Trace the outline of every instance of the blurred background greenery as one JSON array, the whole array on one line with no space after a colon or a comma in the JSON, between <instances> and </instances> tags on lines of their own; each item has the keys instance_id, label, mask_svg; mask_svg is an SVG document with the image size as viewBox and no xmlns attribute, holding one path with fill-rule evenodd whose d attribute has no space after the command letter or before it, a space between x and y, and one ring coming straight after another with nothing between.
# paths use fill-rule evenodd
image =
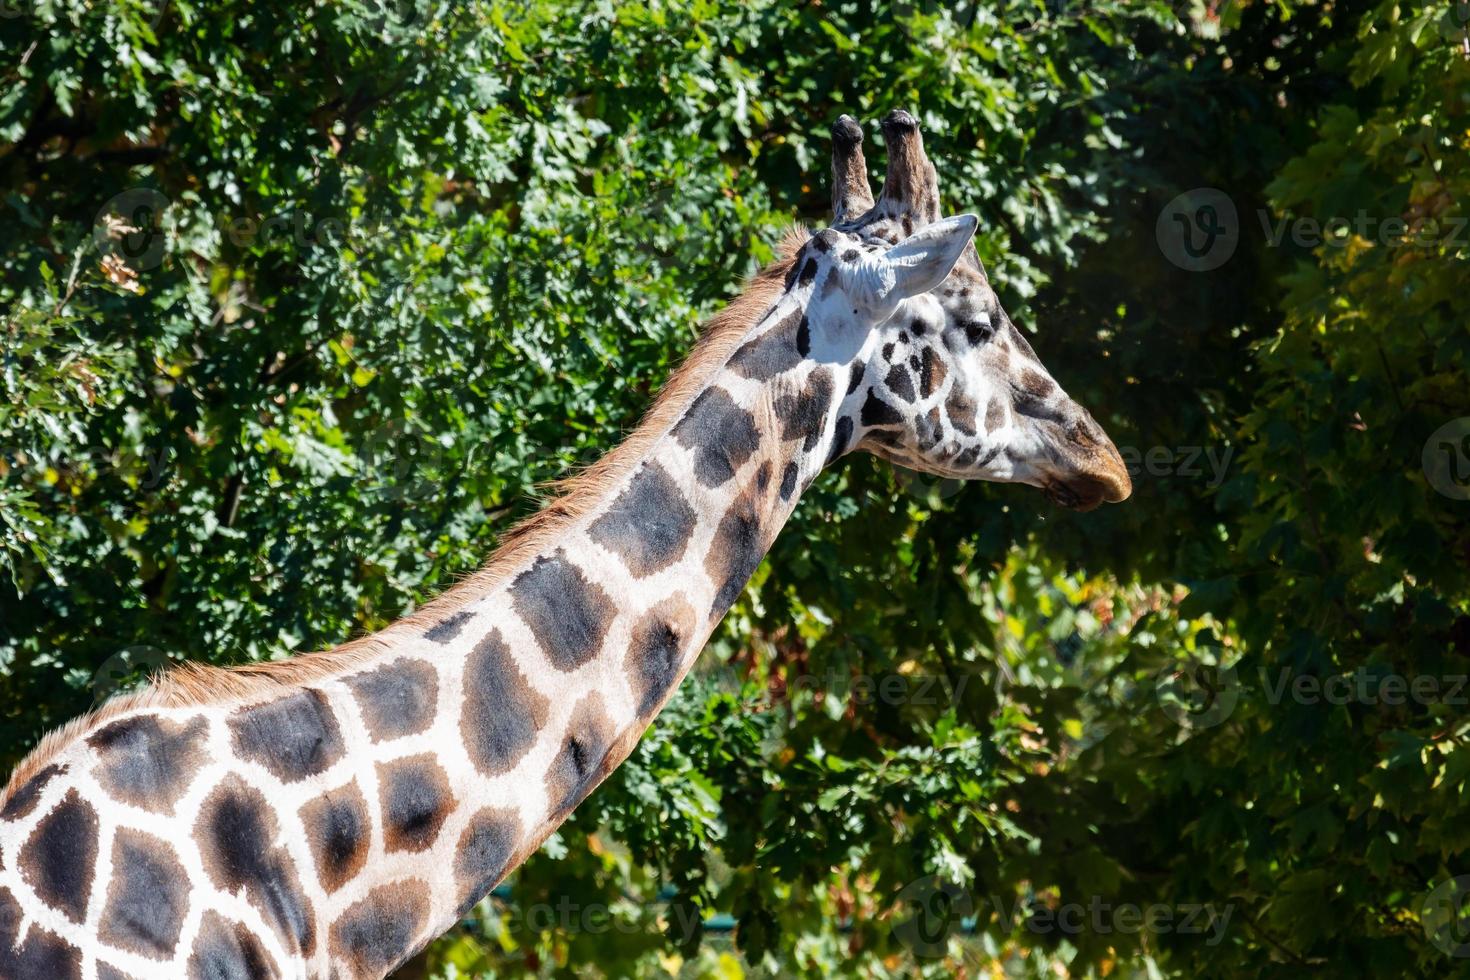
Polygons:
<instances>
[{"instance_id":1,"label":"blurred background greenery","mask_svg":"<svg viewBox=\"0 0 1470 980\"><path fill-rule=\"evenodd\" d=\"M326 647L389 622L478 564L508 526L537 507L537 486L616 444L713 311L765 260L785 223L826 219L828 126L844 110L868 121L899 105L920 117L948 209L982 214L979 250L1004 301L1054 374L1136 462L1134 499L1084 516L1059 510L1027 488L939 483L853 457L817 483L684 688L631 758L509 883L403 976L1242 976L1464 976L1470 832L1470 717L1455 679L1470 672L1470 228L1470 7L1458 2L1050 0L713 2L338 0L274 7L228 0L0 0L0 372L0 769L17 761L43 732L168 659L234 663ZM1351 679L1349 697L1303 695L1297 680ZM1423 697L1386 696L1392 678L1432 680ZM868 159L881 177L881 138L872 127Z\"/></svg>"}]
</instances>

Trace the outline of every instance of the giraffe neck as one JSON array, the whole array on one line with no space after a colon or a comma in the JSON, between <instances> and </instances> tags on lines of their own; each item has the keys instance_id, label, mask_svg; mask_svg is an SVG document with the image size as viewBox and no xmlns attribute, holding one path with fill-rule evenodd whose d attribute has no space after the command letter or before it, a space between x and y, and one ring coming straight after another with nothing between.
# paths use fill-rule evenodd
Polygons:
<instances>
[{"instance_id":1,"label":"giraffe neck","mask_svg":"<svg viewBox=\"0 0 1470 980\"><path fill-rule=\"evenodd\" d=\"M76 977L280 975L378 980L451 925L531 852L628 753L677 686L822 466L851 447L865 350L814 350L805 314L812 292L810 276L794 276L755 327L735 327L711 359L683 372L623 453L558 505L558 522L511 548L457 609L402 620L344 656L294 665L251 681L250 671L197 674L192 698L161 689L56 733L17 773L0 802L0 974Z\"/></svg>"},{"instance_id":2,"label":"giraffe neck","mask_svg":"<svg viewBox=\"0 0 1470 980\"><path fill-rule=\"evenodd\" d=\"M339 929L412 938L403 950L377 949L373 961L391 965L425 939L447 928L540 844L608 773L624 760L695 661L713 630L739 595L812 478L852 443L853 421L846 407L861 370L812 358L801 289L786 292L671 424L654 437L642 457L603 486L599 498L481 596L431 624L389 638L379 666L340 682L353 691L368 745L357 770L367 798L382 800L385 851L410 851L408 861L371 861L353 879ZM433 752L396 763L375 760L406 755L390 740L374 742L396 722L399 704L437 698L439 711L424 743ZM403 875L424 876L422 915L401 901ZM436 694L405 695L402 686L418 672L438 686ZM414 838L432 823L432 844L414 851ZM401 928L381 929L382 916L402 916ZM377 924L371 930L350 925L360 914Z\"/></svg>"}]
</instances>

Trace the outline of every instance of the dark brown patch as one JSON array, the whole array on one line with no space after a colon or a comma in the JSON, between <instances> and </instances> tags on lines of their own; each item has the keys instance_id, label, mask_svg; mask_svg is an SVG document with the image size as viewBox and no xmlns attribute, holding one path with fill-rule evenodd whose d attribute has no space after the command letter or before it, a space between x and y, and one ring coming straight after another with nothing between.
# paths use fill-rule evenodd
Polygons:
<instances>
[{"instance_id":1,"label":"dark brown patch","mask_svg":"<svg viewBox=\"0 0 1470 980\"><path fill-rule=\"evenodd\" d=\"M530 569L520 574L510 586L511 601L517 613L533 634L540 649L558 670L572 671L589 661L599 650L615 611L610 598L601 586L587 579L577 567L567 559L564 551L558 550L554 555L537 559Z\"/></svg>"},{"instance_id":2,"label":"dark brown patch","mask_svg":"<svg viewBox=\"0 0 1470 980\"><path fill-rule=\"evenodd\" d=\"M256 937L241 923L229 922L216 912L206 912L187 964L188 980L271 980L281 976L279 969Z\"/></svg>"},{"instance_id":3,"label":"dark brown patch","mask_svg":"<svg viewBox=\"0 0 1470 980\"><path fill-rule=\"evenodd\" d=\"M957 430L967 435L977 435L976 424L976 414L977 408L974 402L956 385L952 390L945 402L945 411L952 426Z\"/></svg>"},{"instance_id":4,"label":"dark brown patch","mask_svg":"<svg viewBox=\"0 0 1470 980\"><path fill-rule=\"evenodd\" d=\"M175 723L156 715L137 715L108 724L87 738L87 742L96 753L98 762L93 772L108 794L124 802L161 814L172 815L175 804L186 792L205 760L206 721L201 717Z\"/></svg>"},{"instance_id":5,"label":"dark brown patch","mask_svg":"<svg viewBox=\"0 0 1470 980\"><path fill-rule=\"evenodd\" d=\"M509 862L519 843L522 831L519 817L515 810L487 808L479 811L471 818L456 847L455 871L461 893L460 918L491 891L508 870Z\"/></svg>"},{"instance_id":6,"label":"dark brown patch","mask_svg":"<svg viewBox=\"0 0 1470 980\"><path fill-rule=\"evenodd\" d=\"M62 913L73 922L80 923L85 920L98 852L99 821L95 809L72 788L38 824L19 855L19 867L22 877L44 903Z\"/></svg>"},{"instance_id":7,"label":"dark brown patch","mask_svg":"<svg viewBox=\"0 0 1470 980\"><path fill-rule=\"evenodd\" d=\"M834 428L834 436L824 465L829 465L846 452L851 441L854 429L854 424L852 418L845 415L839 418Z\"/></svg>"},{"instance_id":8,"label":"dark brown patch","mask_svg":"<svg viewBox=\"0 0 1470 980\"><path fill-rule=\"evenodd\" d=\"M913 402L915 398L915 393L911 377L907 369L901 364L896 364L890 368L885 378L884 383L888 390L905 402Z\"/></svg>"},{"instance_id":9,"label":"dark brown patch","mask_svg":"<svg viewBox=\"0 0 1470 980\"><path fill-rule=\"evenodd\" d=\"M803 451L809 452L821 437L825 424L827 414L833 403L833 388L831 374L826 368L818 368L812 371L803 390L793 396L784 396L777 399L774 406L777 417L781 419L781 436L784 442L801 437L803 441Z\"/></svg>"},{"instance_id":10,"label":"dark brown patch","mask_svg":"<svg viewBox=\"0 0 1470 980\"><path fill-rule=\"evenodd\" d=\"M802 362L802 356L797 346L797 336L800 322L805 322L799 306L786 315L781 321L738 349L729 362L729 367L743 377L758 380L768 380L790 370Z\"/></svg>"},{"instance_id":11,"label":"dark brown patch","mask_svg":"<svg viewBox=\"0 0 1470 980\"><path fill-rule=\"evenodd\" d=\"M1006 414L1005 407L1001 399L995 398L989 402L985 418L985 425L987 432L994 432L1003 427L1006 420Z\"/></svg>"},{"instance_id":12,"label":"dark brown patch","mask_svg":"<svg viewBox=\"0 0 1470 980\"><path fill-rule=\"evenodd\" d=\"M586 695L573 710L569 726L561 747L546 775L546 786L552 814L559 814L569 811L579 803L605 773L601 765L613 739L614 733L599 695L594 692Z\"/></svg>"},{"instance_id":13,"label":"dark brown patch","mask_svg":"<svg viewBox=\"0 0 1470 980\"><path fill-rule=\"evenodd\" d=\"M1028 392L1038 398L1047 398L1057 389L1054 381L1030 369L1023 369L1020 380L1021 387Z\"/></svg>"},{"instance_id":14,"label":"dark brown patch","mask_svg":"<svg viewBox=\"0 0 1470 980\"><path fill-rule=\"evenodd\" d=\"M206 874L216 887L231 894L243 889L247 899L280 934L287 950L297 949L308 956L316 946L312 912L300 887L295 868L284 848L276 846L278 828L273 809L263 794L235 776L227 776L205 801L193 831Z\"/></svg>"},{"instance_id":15,"label":"dark brown patch","mask_svg":"<svg viewBox=\"0 0 1470 980\"><path fill-rule=\"evenodd\" d=\"M923 351L920 372L920 389L922 397L927 398L942 386L947 374L947 370L944 363L930 347L925 347Z\"/></svg>"},{"instance_id":16,"label":"dark brown patch","mask_svg":"<svg viewBox=\"0 0 1470 980\"><path fill-rule=\"evenodd\" d=\"M424 632L424 637L429 640L441 644L447 644L453 641L459 634L465 625L474 615L468 610L459 610L434 625Z\"/></svg>"},{"instance_id":17,"label":"dark brown patch","mask_svg":"<svg viewBox=\"0 0 1470 980\"><path fill-rule=\"evenodd\" d=\"M713 488L722 485L733 477L734 473L759 447L759 432L751 413L739 407L726 391L717 387L709 387L697 397L685 415L671 431L675 439L694 454L696 477L702 485Z\"/></svg>"},{"instance_id":18,"label":"dark brown patch","mask_svg":"<svg viewBox=\"0 0 1470 980\"><path fill-rule=\"evenodd\" d=\"M899 412L876 395L874 391L870 389L860 412L860 419L865 426L876 426L897 424L901 422L903 417Z\"/></svg>"},{"instance_id":19,"label":"dark brown patch","mask_svg":"<svg viewBox=\"0 0 1470 980\"><path fill-rule=\"evenodd\" d=\"M0 977L10 980L81 980L81 955L79 950L34 922L30 926L23 944L17 945L23 913L20 904L8 889L0 886Z\"/></svg>"},{"instance_id":20,"label":"dark brown patch","mask_svg":"<svg viewBox=\"0 0 1470 980\"><path fill-rule=\"evenodd\" d=\"M433 721L437 705L438 681L434 667L425 661L404 657L370 671L347 677L345 682L352 692L361 712L364 724L374 743L417 734L428 729Z\"/></svg>"},{"instance_id":21,"label":"dark brown patch","mask_svg":"<svg viewBox=\"0 0 1470 980\"><path fill-rule=\"evenodd\" d=\"M940 440L943 434L942 419L937 405L930 409L923 418L918 421L917 428L917 447L920 452L926 452L934 447Z\"/></svg>"},{"instance_id":22,"label":"dark brown patch","mask_svg":"<svg viewBox=\"0 0 1470 980\"><path fill-rule=\"evenodd\" d=\"M695 612L680 593L656 605L643 615L634 626L625 666L640 715L646 717L659 706L679 679L686 649L694 634Z\"/></svg>"},{"instance_id":23,"label":"dark brown patch","mask_svg":"<svg viewBox=\"0 0 1470 980\"><path fill-rule=\"evenodd\" d=\"M426 753L377 766L382 822L386 850L391 853L401 851L423 852L434 844L446 818L455 805L447 776L432 754Z\"/></svg>"},{"instance_id":24,"label":"dark brown patch","mask_svg":"<svg viewBox=\"0 0 1470 980\"><path fill-rule=\"evenodd\" d=\"M367 858L371 839L371 823L366 801L355 781L308 801L300 810L300 817L317 869L318 881L328 894L333 894L360 872Z\"/></svg>"},{"instance_id":25,"label":"dark brown patch","mask_svg":"<svg viewBox=\"0 0 1470 980\"><path fill-rule=\"evenodd\" d=\"M589 526L589 537L621 558L635 578L643 578L666 568L682 557L695 524L695 513L672 478L658 462L651 461L641 466L607 511Z\"/></svg>"},{"instance_id":26,"label":"dark brown patch","mask_svg":"<svg viewBox=\"0 0 1470 980\"><path fill-rule=\"evenodd\" d=\"M798 468L795 462L787 463L783 471L779 493L782 500L789 500L794 492L798 476ZM848 423L849 433L851 428L851 420L844 418Z\"/></svg>"},{"instance_id":27,"label":"dark brown patch","mask_svg":"<svg viewBox=\"0 0 1470 980\"><path fill-rule=\"evenodd\" d=\"M362 900L349 908L332 926L330 935L332 958L346 965L351 980L379 980L415 953L421 944L430 909L430 897L427 885L419 879L408 879L376 887Z\"/></svg>"},{"instance_id":28,"label":"dark brown patch","mask_svg":"<svg viewBox=\"0 0 1470 980\"><path fill-rule=\"evenodd\" d=\"M345 751L338 724L326 695L317 689L305 689L270 702L241 709L228 722L233 738L233 750L242 759L258 763L283 782L292 783L323 773L343 757Z\"/></svg>"},{"instance_id":29,"label":"dark brown patch","mask_svg":"<svg viewBox=\"0 0 1470 980\"><path fill-rule=\"evenodd\" d=\"M472 651L465 670L465 694L461 722L461 731L469 756L481 772L488 776L500 775L511 770L530 749L538 732L546 723L549 701L534 690L514 662L498 630L490 633Z\"/></svg>"},{"instance_id":30,"label":"dark brown patch","mask_svg":"<svg viewBox=\"0 0 1470 980\"><path fill-rule=\"evenodd\" d=\"M719 586L710 611L711 618L720 618L739 596L746 583L759 565L765 551L765 537L754 495L746 491L735 500L718 526L705 562L706 571Z\"/></svg>"},{"instance_id":31,"label":"dark brown patch","mask_svg":"<svg viewBox=\"0 0 1470 980\"><path fill-rule=\"evenodd\" d=\"M112 852L112 870L106 905L102 914L99 937L106 945L154 960L170 960L175 953L189 905L189 884L187 874L171 845L158 837L127 828L119 828L115 836Z\"/></svg>"},{"instance_id":32,"label":"dark brown patch","mask_svg":"<svg viewBox=\"0 0 1470 980\"><path fill-rule=\"evenodd\" d=\"M39 770L14 792L0 811L0 821L17 821L29 816L38 802L46 785L53 779L66 771L66 766L51 764Z\"/></svg>"}]
</instances>

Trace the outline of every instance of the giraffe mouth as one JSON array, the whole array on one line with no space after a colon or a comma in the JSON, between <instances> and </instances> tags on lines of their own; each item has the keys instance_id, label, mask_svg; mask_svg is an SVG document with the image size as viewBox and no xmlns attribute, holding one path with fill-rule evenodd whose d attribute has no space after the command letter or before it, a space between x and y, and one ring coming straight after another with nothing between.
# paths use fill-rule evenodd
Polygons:
<instances>
[{"instance_id":1,"label":"giraffe mouth","mask_svg":"<svg viewBox=\"0 0 1470 980\"><path fill-rule=\"evenodd\" d=\"M1080 512L1088 512L1098 507L1105 499L1109 499L1107 486L1101 481L1084 477L1071 482L1051 481L1041 488L1046 498L1058 505Z\"/></svg>"}]
</instances>

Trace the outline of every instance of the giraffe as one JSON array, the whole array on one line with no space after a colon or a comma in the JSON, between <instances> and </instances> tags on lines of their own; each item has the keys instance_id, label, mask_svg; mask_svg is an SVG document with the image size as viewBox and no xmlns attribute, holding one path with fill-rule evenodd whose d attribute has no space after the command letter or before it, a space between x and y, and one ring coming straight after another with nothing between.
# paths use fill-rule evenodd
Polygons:
<instances>
[{"instance_id":1,"label":"giraffe","mask_svg":"<svg viewBox=\"0 0 1470 980\"><path fill-rule=\"evenodd\" d=\"M1085 510L1130 494L1129 476L1115 448L1089 414L1063 392L1001 309L974 251L975 215L940 217L937 178L913 115L897 109L882 120L889 167L877 202L869 189L860 125L845 115L833 126L833 224L815 233L792 232L781 255L711 322L636 430L531 520L512 531L484 569L434 602L376 634L323 653L230 669L184 665L47 737L0 793L0 978L7 980L381 979L461 918L536 848L633 748L745 586L806 487L834 460L857 449L942 476L1033 484L1058 503Z\"/></svg>"}]
</instances>

